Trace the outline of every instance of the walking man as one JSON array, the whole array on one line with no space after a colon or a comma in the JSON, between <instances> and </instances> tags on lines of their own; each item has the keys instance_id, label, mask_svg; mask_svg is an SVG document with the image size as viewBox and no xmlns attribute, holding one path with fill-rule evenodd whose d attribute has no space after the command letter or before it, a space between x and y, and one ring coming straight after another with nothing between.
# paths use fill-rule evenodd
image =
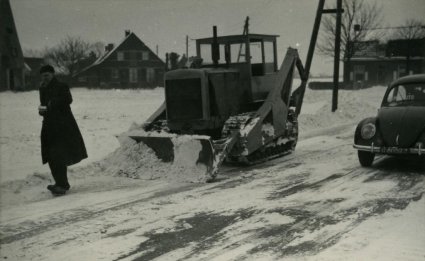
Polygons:
<instances>
[{"instance_id":1,"label":"walking man","mask_svg":"<svg viewBox=\"0 0 425 261\"><path fill-rule=\"evenodd\" d=\"M68 85L57 80L54 75L54 68L49 65L45 65L40 69L41 79L41 83L39 91L40 99L39 113L43 118L41 133L41 151L43 164L48 163L55 183L54 185L48 185L47 189L51 191L53 195L64 195L70 188L67 176L67 166L75 164L86 158L87 154L83 139L77 124L71 110L72 97Z\"/></svg>"}]
</instances>

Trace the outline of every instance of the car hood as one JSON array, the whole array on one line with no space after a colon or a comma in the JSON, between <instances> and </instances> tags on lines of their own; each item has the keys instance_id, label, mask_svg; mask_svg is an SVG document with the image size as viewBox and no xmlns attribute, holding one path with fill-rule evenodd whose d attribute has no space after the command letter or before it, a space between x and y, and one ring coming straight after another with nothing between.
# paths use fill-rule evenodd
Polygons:
<instances>
[{"instance_id":1,"label":"car hood","mask_svg":"<svg viewBox=\"0 0 425 261\"><path fill-rule=\"evenodd\" d=\"M383 107L379 110L378 115L379 130L386 145L389 146L395 146L405 148L414 146L421 133L425 132L425 107L421 106L405 106L401 107Z\"/></svg>"}]
</instances>

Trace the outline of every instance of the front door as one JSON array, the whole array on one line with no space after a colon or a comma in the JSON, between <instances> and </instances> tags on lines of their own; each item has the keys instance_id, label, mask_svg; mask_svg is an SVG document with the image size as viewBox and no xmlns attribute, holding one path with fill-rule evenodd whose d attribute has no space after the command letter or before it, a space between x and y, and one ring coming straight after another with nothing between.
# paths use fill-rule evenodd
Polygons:
<instances>
[{"instance_id":1,"label":"front door","mask_svg":"<svg viewBox=\"0 0 425 261\"><path fill-rule=\"evenodd\" d=\"M146 79L148 83L153 83L155 80L155 72L154 68L147 68L146 71Z\"/></svg>"},{"instance_id":2,"label":"front door","mask_svg":"<svg viewBox=\"0 0 425 261\"><path fill-rule=\"evenodd\" d=\"M137 68L130 68L129 71L129 82L132 83L137 83L138 76L137 72Z\"/></svg>"}]
</instances>

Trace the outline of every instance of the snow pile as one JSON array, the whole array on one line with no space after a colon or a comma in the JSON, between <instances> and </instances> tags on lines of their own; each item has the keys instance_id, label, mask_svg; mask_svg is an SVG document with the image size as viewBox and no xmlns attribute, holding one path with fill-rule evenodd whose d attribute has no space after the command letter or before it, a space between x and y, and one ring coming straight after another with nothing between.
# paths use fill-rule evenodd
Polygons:
<instances>
[{"instance_id":1,"label":"snow pile","mask_svg":"<svg viewBox=\"0 0 425 261\"><path fill-rule=\"evenodd\" d=\"M99 166L103 172L111 175L115 175L124 177L144 179L156 179L166 173L169 168L170 163L165 163L158 159L153 151L143 143L137 143L129 139L127 143L123 143L120 147L110 154L104 159L99 162Z\"/></svg>"},{"instance_id":2,"label":"snow pile","mask_svg":"<svg viewBox=\"0 0 425 261\"><path fill-rule=\"evenodd\" d=\"M303 105L299 119L300 136L314 129L326 128L343 124L354 124L355 127L358 122L366 117L371 117L376 116L381 100L386 89L378 85L377 87L355 91L344 90L339 92L338 103L338 107L335 112L331 112L332 106L331 100L332 96L332 92L328 90L323 91L307 90ZM328 102L323 102L324 100L328 100Z\"/></svg>"},{"instance_id":3,"label":"snow pile","mask_svg":"<svg viewBox=\"0 0 425 261\"><path fill-rule=\"evenodd\" d=\"M149 135L142 130L138 130L136 124L132 124L129 131L117 136L121 146L100 161L85 167L80 168L79 172L90 173L96 173L91 169L98 168L103 175L108 175L140 179L152 180L157 179L166 179L175 182L205 182L207 168L201 164L197 164L197 160L202 147L199 138L204 138L204 136L179 136L162 133L153 133L156 135ZM147 137L151 136L169 138L173 145L173 148L174 160L170 162L165 162L158 158L154 150L142 142L138 142L128 137L140 135Z\"/></svg>"}]
</instances>

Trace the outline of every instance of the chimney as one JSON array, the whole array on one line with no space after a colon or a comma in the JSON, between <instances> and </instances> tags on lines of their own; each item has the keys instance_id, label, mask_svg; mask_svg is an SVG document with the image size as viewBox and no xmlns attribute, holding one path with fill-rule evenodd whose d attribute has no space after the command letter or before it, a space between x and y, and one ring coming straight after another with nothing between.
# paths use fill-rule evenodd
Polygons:
<instances>
[{"instance_id":1,"label":"chimney","mask_svg":"<svg viewBox=\"0 0 425 261\"><path fill-rule=\"evenodd\" d=\"M105 46L105 53L109 52L114 48L114 44L113 43L109 43L109 44Z\"/></svg>"},{"instance_id":2,"label":"chimney","mask_svg":"<svg viewBox=\"0 0 425 261\"><path fill-rule=\"evenodd\" d=\"M125 30L125 37L126 37L130 34L130 30Z\"/></svg>"}]
</instances>

